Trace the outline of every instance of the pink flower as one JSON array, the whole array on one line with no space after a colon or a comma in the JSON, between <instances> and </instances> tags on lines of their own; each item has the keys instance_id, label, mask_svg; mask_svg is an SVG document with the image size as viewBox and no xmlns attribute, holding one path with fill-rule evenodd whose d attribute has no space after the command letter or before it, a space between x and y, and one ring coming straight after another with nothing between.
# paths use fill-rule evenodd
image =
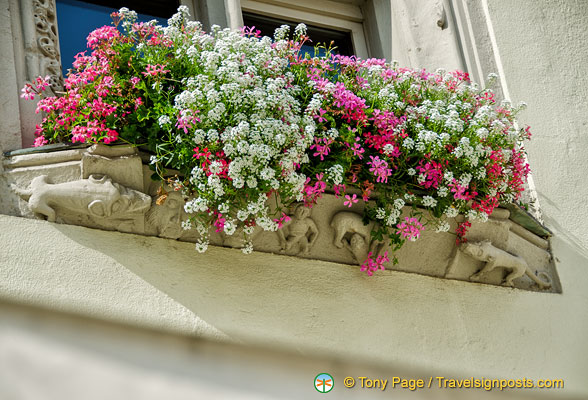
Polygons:
<instances>
[{"instance_id":1,"label":"pink flower","mask_svg":"<svg viewBox=\"0 0 588 400\"><path fill-rule=\"evenodd\" d=\"M378 270L378 269L385 270L384 263L390 261L388 257L388 253L387 251L382 255L378 255L374 261L372 257L372 252L368 252L368 257L361 266L360 270L366 272L367 275L372 276L374 272Z\"/></svg>"},{"instance_id":2,"label":"pink flower","mask_svg":"<svg viewBox=\"0 0 588 400\"><path fill-rule=\"evenodd\" d=\"M143 75L148 76L156 76L160 74L162 75L166 73L170 72L170 70L166 70L164 69L165 65L157 64L153 65L149 64L146 67L146 72L142 72Z\"/></svg>"},{"instance_id":3,"label":"pink flower","mask_svg":"<svg viewBox=\"0 0 588 400\"><path fill-rule=\"evenodd\" d=\"M38 135L34 141L33 146L34 147L39 147L44 145L48 143L48 140L42 135L39 136Z\"/></svg>"},{"instance_id":4,"label":"pink flower","mask_svg":"<svg viewBox=\"0 0 588 400\"><path fill-rule=\"evenodd\" d=\"M437 188L443 177L443 169L442 164L434 161L427 161L423 167L424 160L421 160L420 165L416 167L419 172L424 175L425 179L423 186L426 188Z\"/></svg>"},{"instance_id":5,"label":"pink flower","mask_svg":"<svg viewBox=\"0 0 588 400\"><path fill-rule=\"evenodd\" d=\"M363 159L363 154L365 151L365 149L361 147L360 143L359 145L360 137L356 137L355 140L356 141L351 148L352 151L354 156L356 156L360 159ZM349 146L347 143L346 144Z\"/></svg>"},{"instance_id":6,"label":"pink flower","mask_svg":"<svg viewBox=\"0 0 588 400\"><path fill-rule=\"evenodd\" d=\"M467 221L462 222L464 223L459 224L456 230L457 237L456 240L456 245L467 242L467 239L465 237L469 227L471 227L471 222Z\"/></svg>"},{"instance_id":7,"label":"pink flower","mask_svg":"<svg viewBox=\"0 0 588 400\"><path fill-rule=\"evenodd\" d=\"M26 84L21 90L22 94L21 93L20 97L25 99L26 100L34 100L36 94L30 84Z\"/></svg>"},{"instance_id":8,"label":"pink flower","mask_svg":"<svg viewBox=\"0 0 588 400\"><path fill-rule=\"evenodd\" d=\"M318 120L319 123L328 121L322 116L328 111L321 109L318 110L318 115L314 115L314 118Z\"/></svg>"},{"instance_id":9,"label":"pink flower","mask_svg":"<svg viewBox=\"0 0 588 400\"><path fill-rule=\"evenodd\" d=\"M116 38L120 36L120 34L116 27L112 26L104 26L97 29L90 33L87 39L87 44L89 48L94 49L98 48L101 44L110 42L112 38Z\"/></svg>"},{"instance_id":10,"label":"pink flower","mask_svg":"<svg viewBox=\"0 0 588 400\"><path fill-rule=\"evenodd\" d=\"M467 192L468 186L461 186L459 182L454 178L452 183L448 184L448 186L454 194L454 198L457 200L463 200L467 201L471 200L476 197L478 193L474 191Z\"/></svg>"},{"instance_id":11,"label":"pink flower","mask_svg":"<svg viewBox=\"0 0 588 400\"><path fill-rule=\"evenodd\" d=\"M193 124L195 124L197 120L199 123L200 121L201 120L191 114L189 110L182 110L179 117L178 118L176 125L179 129L183 129L184 133L188 133L188 129L192 128Z\"/></svg>"},{"instance_id":12,"label":"pink flower","mask_svg":"<svg viewBox=\"0 0 588 400\"><path fill-rule=\"evenodd\" d=\"M256 29L255 30L255 26L249 27L244 26L240 28L240 29L242 36L248 37L252 37L259 38L261 34L261 31Z\"/></svg>"},{"instance_id":13,"label":"pink flower","mask_svg":"<svg viewBox=\"0 0 588 400\"><path fill-rule=\"evenodd\" d=\"M335 196L337 197L345 193L346 189L346 185L343 184L333 185L333 189L335 192Z\"/></svg>"},{"instance_id":14,"label":"pink flower","mask_svg":"<svg viewBox=\"0 0 588 400\"><path fill-rule=\"evenodd\" d=\"M103 139L104 144L108 144L117 140L118 138L118 132L114 130L110 129L108 129L107 133L107 137Z\"/></svg>"},{"instance_id":15,"label":"pink flower","mask_svg":"<svg viewBox=\"0 0 588 400\"><path fill-rule=\"evenodd\" d=\"M284 214L279 218L274 220L278 225L278 229L280 229L282 228L284 223L286 223L292 219L287 215L285 213L281 213Z\"/></svg>"},{"instance_id":16,"label":"pink flower","mask_svg":"<svg viewBox=\"0 0 588 400\"><path fill-rule=\"evenodd\" d=\"M349 207L350 208L351 208L353 204L357 203L359 201L356 194L353 194L352 198L350 195L345 195L345 198L348 200L344 202L344 205Z\"/></svg>"},{"instance_id":17,"label":"pink flower","mask_svg":"<svg viewBox=\"0 0 588 400\"><path fill-rule=\"evenodd\" d=\"M396 234L400 235L405 239L412 241L416 241L420 236L421 232L424 230L424 226L420 223L418 219L413 217L405 217L405 221L398 224L397 225L398 230Z\"/></svg>"},{"instance_id":18,"label":"pink flower","mask_svg":"<svg viewBox=\"0 0 588 400\"><path fill-rule=\"evenodd\" d=\"M50 81L49 83L50 77L51 76L46 75L44 78L39 76L35 80L36 85L36 89L39 91L44 91L47 89L46 88L50 86Z\"/></svg>"},{"instance_id":19,"label":"pink flower","mask_svg":"<svg viewBox=\"0 0 588 400\"><path fill-rule=\"evenodd\" d=\"M217 219L214 223L214 225L216 228L215 232L221 232L224 230L224 226L226 221L226 219L222 217L222 214L219 214Z\"/></svg>"},{"instance_id":20,"label":"pink flower","mask_svg":"<svg viewBox=\"0 0 588 400\"><path fill-rule=\"evenodd\" d=\"M311 182L311 178L307 178L303 190L304 200L304 204L309 207L317 202L322 196L326 189L326 182L323 181L324 173L316 174L317 182L313 185L308 184Z\"/></svg>"},{"instance_id":21,"label":"pink flower","mask_svg":"<svg viewBox=\"0 0 588 400\"><path fill-rule=\"evenodd\" d=\"M325 159L323 158L328 155L331 149L330 150L330 146L333 142L333 139L321 138L316 138L315 136L315 144L311 145L309 149L316 149L316 152L312 155L315 156L319 156L321 160L321 161Z\"/></svg>"},{"instance_id":22,"label":"pink flower","mask_svg":"<svg viewBox=\"0 0 588 400\"><path fill-rule=\"evenodd\" d=\"M83 126L75 126L72 130L72 140L71 138L72 143L78 142L83 143L86 141L87 135L87 128Z\"/></svg>"},{"instance_id":23,"label":"pink flower","mask_svg":"<svg viewBox=\"0 0 588 400\"><path fill-rule=\"evenodd\" d=\"M372 167L368 170L371 172L377 177L376 182L383 182L387 183L388 177L392 174L392 170L388 168L388 165L386 161L382 160L377 156L370 156L371 160L366 163Z\"/></svg>"}]
</instances>

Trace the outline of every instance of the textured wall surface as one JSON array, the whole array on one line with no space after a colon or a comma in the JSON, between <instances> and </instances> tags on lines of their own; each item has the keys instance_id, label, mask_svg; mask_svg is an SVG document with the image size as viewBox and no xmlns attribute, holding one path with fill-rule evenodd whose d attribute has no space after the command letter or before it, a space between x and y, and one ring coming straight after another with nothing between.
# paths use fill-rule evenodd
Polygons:
<instances>
[{"instance_id":1,"label":"textured wall surface","mask_svg":"<svg viewBox=\"0 0 588 400\"><path fill-rule=\"evenodd\" d=\"M425 389L412 392L408 389L392 388L392 376L407 379L427 379L429 374L393 365L372 365L352 360L326 357L322 354L302 355L289 351L268 350L267 348L215 343L208 341L123 326L75 316L8 304L0 303L0 396L6 400L102 400L220 399L238 400L301 399L325 399L324 395L313 389L313 380L318 373L327 372L334 378L335 384L330 396L337 399L448 399L467 400L472 398L472 391L439 388ZM539 399L540 391L491 391L475 390L475 399ZM389 380L385 389L360 389L359 376ZM342 384L347 376L355 377L358 382L355 388L349 390Z\"/></svg>"},{"instance_id":2,"label":"textured wall surface","mask_svg":"<svg viewBox=\"0 0 588 400\"><path fill-rule=\"evenodd\" d=\"M0 2L0 54L3 54L0 58L0 87L0 152L16 149L21 147L20 123L18 89L21 82L17 82L16 65L12 38L14 37L11 20L11 10L7 1Z\"/></svg>"},{"instance_id":3,"label":"textured wall surface","mask_svg":"<svg viewBox=\"0 0 588 400\"><path fill-rule=\"evenodd\" d=\"M586 202L588 195L586 152L588 148L588 31L588 2L581 0L525 0L514 2L507 0L488 0L488 8L503 66L507 85L513 102L524 100L528 103L528 109L520 115L522 122L530 125L534 136L528 147L530 161L541 206L548 225L567 235L569 240L588 250L588 218Z\"/></svg>"},{"instance_id":4,"label":"textured wall surface","mask_svg":"<svg viewBox=\"0 0 588 400\"><path fill-rule=\"evenodd\" d=\"M452 20L450 8L447 1L440 0L392 0L392 23L391 32L392 59L398 61L400 66L414 68L424 68L433 72L438 68L444 68L448 70L453 70L457 69L464 70L456 38L456 27Z\"/></svg>"},{"instance_id":5,"label":"textured wall surface","mask_svg":"<svg viewBox=\"0 0 588 400\"><path fill-rule=\"evenodd\" d=\"M4 244L0 261L0 300L44 307L143 327L171 330L201 337L292 349L302 353L327 352L332 355L426 370L430 369L469 376L566 379L566 393L588 393L585 372L588 368L588 345L585 341L588 323L587 261L558 239L554 243L559 258L558 267L564 291L562 295L531 292L387 271L370 278L353 266L256 253L246 256L237 250L212 247L206 254L195 253L192 244L156 238L102 231L0 215L0 243Z\"/></svg>"}]
</instances>

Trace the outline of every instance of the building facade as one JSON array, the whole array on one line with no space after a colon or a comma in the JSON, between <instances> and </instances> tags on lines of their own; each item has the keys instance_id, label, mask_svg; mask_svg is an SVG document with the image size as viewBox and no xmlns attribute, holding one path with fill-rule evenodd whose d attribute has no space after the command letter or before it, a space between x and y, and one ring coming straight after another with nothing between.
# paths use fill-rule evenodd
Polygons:
<instances>
[{"instance_id":1,"label":"building facade","mask_svg":"<svg viewBox=\"0 0 588 400\"><path fill-rule=\"evenodd\" d=\"M16 180L34 176L41 165L4 156L0 168L0 303L0 398L102 398L106 397L159 398L167 392L178 398L308 398L319 395L310 383L318 373L331 371L336 383L337 398L377 396L377 392L343 388L345 376L467 377L564 380L565 388L487 394L510 396L588 397L588 347L584 339L588 330L588 225L585 151L588 146L588 47L588 4L579 0L508 1L504 0L305 0L181 0L207 28L214 24L237 29L250 18L304 22L326 32L343 32L357 56L383 58L414 68L464 70L483 86L489 72L498 73L500 97L529 103L521 121L532 126L533 138L527 148L533 173L529 190L544 223L553 233L548 244L559 278L562 293L543 293L388 270L369 279L347 264L261 253L245 255L231 248L214 247L204 254L195 253L191 242L69 225L20 217L21 201L11 191ZM24 82L47 73L59 85L62 67L56 0L4 0L0 5L0 151L5 152L31 146L37 117L33 106L18 97ZM443 391L407 391L401 392L408 397L436 398L449 395ZM61 159L51 171L73 171L78 161ZM468 390L455 395L468 398Z\"/></svg>"}]
</instances>

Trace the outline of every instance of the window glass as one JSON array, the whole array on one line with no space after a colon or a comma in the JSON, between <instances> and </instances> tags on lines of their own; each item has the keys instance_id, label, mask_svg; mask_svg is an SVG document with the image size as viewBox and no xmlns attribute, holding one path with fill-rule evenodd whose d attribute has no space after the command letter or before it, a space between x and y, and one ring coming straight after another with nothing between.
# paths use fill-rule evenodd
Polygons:
<instances>
[{"instance_id":1,"label":"window glass","mask_svg":"<svg viewBox=\"0 0 588 400\"><path fill-rule=\"evenodd\" d=\"M354 51L350 32L348 32L332 29L324 28L306 24L307 28L307 36L309 36L312 42L304 46L302 50L314 57L314 46L319 44L328 46L333 41L333 47L337 47L333 51L334 53L349 56L353 55ZM266 36L273 37L275 29L283 25L289 25L291 34L298 23L292 21L259 15L247 12L243 12L243 17L244 25L250 27L254 26L261 31L262 36ZM322 50L320 55L324 55L324 50Z\"/></svg>"},{"instance_id":2,"label":"window glass","mask_svg":"<svg viewBox=\"0 0 588 400\"><path fill-rule=\"evenodd\" d=\"M57 0L56 2L62 70L65 77L68 69L72 68L73 61L76 54L87 49L86 40L89 33L99 27L113 23L110 14L114 11L118 11L122 6L138 12L138 21L146 22L156 18L160 24L167 25L167 19L177 11L178 1L161 1L147 0L135 1L113 0L99 1Z\"/></svg>"}]
</instances>

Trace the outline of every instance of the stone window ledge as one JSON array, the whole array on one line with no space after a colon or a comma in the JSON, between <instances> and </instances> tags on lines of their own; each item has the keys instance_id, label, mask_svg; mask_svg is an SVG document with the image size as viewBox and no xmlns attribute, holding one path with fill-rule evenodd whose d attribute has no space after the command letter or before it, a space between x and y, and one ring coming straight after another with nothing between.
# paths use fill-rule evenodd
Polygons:
<instances>
[{"instance_id":1,"label":"stone window ledge","mask_svg":"<svg viewBox=\"0 0 588 400\"><path fill-rule=\"evenodd\" d=\"M57 145L44 152L28 149L7 153L3 159L4 177L12 190L0 206L2 213L30 218L38 218L59 223L194 242L199 238L194 230L181 230L181 221L186 218L181 194L172 190L163 205L155 205L155 199L160 183L152 181L147 156L130 146L106 146L102 145L65 147ZM470 244L456 247L454 234L424 231L420 240L406 244L396 254L400 262L396 265L388 264L387 269L492 285L508 284L511 278L514 287L526 290L561 293L561 287L550 251L549 231L516 208L495 210L487 223L473 223L467 235ZM373 242L370 237L371 225L365 226L361 221L361 205L347 208L334 195L327 195L308 213L291 210L292 223L279 233L257 230L252 234L255 251L348 264L361 264L369 251L384 251L387 245ZM238 234L230 236L211 233L211 245L239 248L242 244ZM451 221L451 233L464 218L459 216ZM315 226L302 234L297 228ZM490 256L495 262L487 262Z\"/></svg>"}]
</instances>

